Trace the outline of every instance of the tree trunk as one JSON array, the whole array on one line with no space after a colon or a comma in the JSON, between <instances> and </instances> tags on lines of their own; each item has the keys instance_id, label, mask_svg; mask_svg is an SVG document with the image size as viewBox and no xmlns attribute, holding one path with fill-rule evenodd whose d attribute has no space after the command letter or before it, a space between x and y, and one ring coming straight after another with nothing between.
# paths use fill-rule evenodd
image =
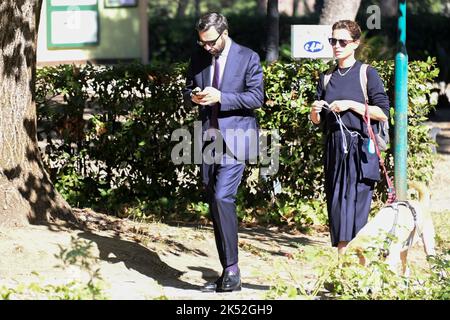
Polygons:
<instances>
[{"instance_id":1,"label":"tree trunk","mask_svg":"<svg viewBox=\"0 0 450 320\"><path fill-rule=\"evenodd\" d=\"M324 0L315 0L314 4L313 8L314 7L313 11L316 13L321 13L324 6Z\"/></svg>"},{"instance_id":2,"label":"tree trunk","mask_svg":"<svg viewBox=\"0 0 450 320\"><path fill-rule=\"evenodd\" d=\"M176 17L181 18L179 17L184 17L185 15L186 10L189 2L189 0L179 0L177 10Z\"/></svg>"},{"instance_id":3,"label":"tree trunk","mask_svg":"<svg viewBox=\"0 0 450 320\"><path fill-rule=\"evenodd\" d=\"M388 17L394 17L397 15L398 5L398 1L396 0L383 0L385 1L381 1L380 6L382 15Z\"/></svg>"},{"instance_id":4,"label":"tree trunk","mask_svg":"<svg viewBox=\"0 0 450 320\"><path fill-rule=\"evenodd\" d=\"M195 3L195 17L198 17L196 18L200 17L201 14L200 9L200 0L193 0L195 1L194 5Z\"/></svg>"},{"instance_id":5,"label":"tree trunk","mask_svg":"<svg viewBox=\"0 0 450 320\"><path fill-rule=\"evenodd\" d=\"M331 25L337 21L342 20L355 20L361 1L362 0L325 0L321 15L319 25Z\"/></svg>"},{"instance_id":6,"label":"tree trunk","mask_svg":"<svg viewBox=\"0 0 450 320\"><path fill-rule=\"evenodd\" d=\"M316 10L317 0L294 0L293 3L293 16L306 16L317 12L319 13L321 12L321 8L318 10Z\"/></svg>"},{"instance_id":7,"label":"tree trunk","mask_svg":"<svg viewBox=\"0 0 450 320\"><path fill-rule=\"evenodd\" d=\"M267 4L267 0L256 0L257 4L257 14L260 15L265 15L267 11L267 7L266 9Z\"/></svg>"},{"instance_id":8,"label":"tree trunk","mask_svg":"<svg viewBox=\"0 0 450 320\"><path fill-rule=\"evenodd\" d=\"M36 125L36 108L34 98L37 29L41 4L40 0L3 0L0 4L0 140L0 226L18 226L30 223L47 223L56 217L72 221L74 219L69 205L55 190L47 174L43 168L37 144Z\"/></svg>"},{"instance_id":9,"label":"tree trunk","mask_svg":"<svg viewBox=\"0 0 450 320\"><path fill-rule=\"evenodd\" d=\"M299 0L293 0L292 16L294 16L294 17L298 15L298 12Z\"/></svg>"},{"instance_id":10,"label":"tree trunk","mask_svg":"<svg viewBox=\"0 0 450 320\"><path fill-rule=\"evenodd\" d=\"M278 1L276 0L268 0L267 15L267 24L268 22L267 34L266 49L267 47L266 57L266 61L270 63L278 60L279 54L279 22Z\"/></svg>"}]
</instances>

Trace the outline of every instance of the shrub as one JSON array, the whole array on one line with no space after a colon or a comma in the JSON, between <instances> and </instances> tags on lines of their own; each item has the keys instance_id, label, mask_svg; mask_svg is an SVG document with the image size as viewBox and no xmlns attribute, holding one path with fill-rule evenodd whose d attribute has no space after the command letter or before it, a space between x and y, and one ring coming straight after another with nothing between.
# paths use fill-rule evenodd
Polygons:
<instances>
[{"instance_id":1,"label":"shrub","mask_svg":"<svg viewBox=\"0 0 450 320\"><path fill-rule=\"evenodd\" d=\"M181 90L183 83L180 66L148 67L135 64L110 67L87 65L82 67L68 66L48 67L38 70L37 93L39 120L39 136L47 141L44 158L44 162L61 193L74 205L91 206L116 211L145 198L152 209L160 208L162 212L172 211L174 199L195 196L197 188L194 167L175 166L170 160L171 150L175 143L170 140L171 133L181 125L188 126L196 117L194 111L185 109L182 103ZM55 102L54 96L63 98Z\"/></svg>"}]
</instances>

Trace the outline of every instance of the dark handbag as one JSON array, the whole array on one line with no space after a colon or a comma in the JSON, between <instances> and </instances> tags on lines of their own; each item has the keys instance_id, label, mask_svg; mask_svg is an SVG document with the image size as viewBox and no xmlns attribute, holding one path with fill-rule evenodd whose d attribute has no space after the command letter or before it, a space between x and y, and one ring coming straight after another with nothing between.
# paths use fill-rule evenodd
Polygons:
<instances>
[{"instance_id":1,"label":"dark handbag","mask_svg":"<svg viewBox=\"0 0 450 320\"><path fill-rule=\"evenodd\" d=\"M370 138L366 138L359 140L360 142L359 148L360 154L360 168L361 178L374 181L378 181L381 180L379 159L377 153L375 152L374 145L370 146L371 142L372 143Z\"/></svg>"}]
</instances>

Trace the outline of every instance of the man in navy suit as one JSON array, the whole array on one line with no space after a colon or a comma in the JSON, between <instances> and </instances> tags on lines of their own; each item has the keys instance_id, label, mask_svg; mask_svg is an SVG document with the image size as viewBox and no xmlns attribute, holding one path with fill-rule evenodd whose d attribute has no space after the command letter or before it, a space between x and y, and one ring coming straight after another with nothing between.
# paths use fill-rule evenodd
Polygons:
<instances>
[{"instance_id":1,"label":"man in navy suit","mask_svg":"<svg viewBox=\"0 0 450 320\"><path fill-rule=\"evenodd\" d=\"M222 275L214 282L205 284L203 291L229 292L241 289L241 281L238 263L238 227L235 202L238 188L241 181L246 161L256 160L258 149L258 138L257 123L253 110L262 106L264 98L263 87L263 73L258 54L250 49L237 44L229 38L227 18L217 13L209 13L202 16L197 23L198 43L201 49L192 56L187 76L184 97L186 102L200 107L200 114L202 121L202 149L203 153L201 169L202 179L208 201L214 228L215 239L220 260L223 267Z\"/></svg>"}]
</instances>

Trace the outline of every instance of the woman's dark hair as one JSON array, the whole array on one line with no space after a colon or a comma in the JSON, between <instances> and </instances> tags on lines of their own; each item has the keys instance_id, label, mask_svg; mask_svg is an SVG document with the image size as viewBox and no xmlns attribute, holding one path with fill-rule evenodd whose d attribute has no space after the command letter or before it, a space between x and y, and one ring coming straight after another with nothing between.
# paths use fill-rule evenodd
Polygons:
<instances>
[{"instance_id":1,"label":"woman's dark hair","mask_svg":"<svg viewBox=\"0 0 450 320\"><path fill-rule=\"evenodd\" d=\"M333 31L337 29L343 29L348 30L353 40L359 40L361 36L361 29L359 25L354 21L348 20L341 20L336 22L335 22L332 27Z\"/></svg>"},{"instance_id":2,"label":"woman's dark hair","mask_svg":"<svg viewBox=\"0 0 450 320\"><path fill-rule=\"evenodd\" d=\"M200 17L196 25L196 30L200 32L206 31L212 27L214 27L218 33L222 33L224 30L228 30L228 23L226 17L218 13L214 12L210 13L207 13Z\"/></svg>"}]
</instances>

